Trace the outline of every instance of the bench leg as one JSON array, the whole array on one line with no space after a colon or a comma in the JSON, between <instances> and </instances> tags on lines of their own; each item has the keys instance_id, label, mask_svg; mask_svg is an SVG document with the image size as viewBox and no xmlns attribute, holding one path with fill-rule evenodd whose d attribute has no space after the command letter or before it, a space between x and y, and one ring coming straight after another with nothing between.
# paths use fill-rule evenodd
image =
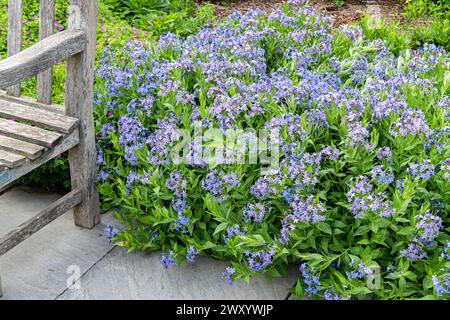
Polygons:
<instances>
[{"instance_id":1,"label":"bench leg","mask_svg":"<svg viewBox=\"0 0 450 320\"><path fill-rule=\"evenodd\" d=\"M96 34L98 11L98 0L71 0L69 24L69 29L83 29L86 33L86 50L68 59L67 66L65 101L66 114L80 119L80 144L68 152L71 171L72 188L82 190L82 203L74 208L75 224L82 227L91 228L100 222L99 197L96 187L97 178L95 136L93 114L93 94Z\"/></svg>"},{"instance_id":2,"label":"bench leg","mask_svg":"<svg viewBox=\"0 0 450 320\"><path fill-rule=\"evenodd\" d=\"M76 225L85 228L92 228L100 222L99 197L96 187L96 180L97 178L95 162L95 145L92 140L89 144L85 136L84 140L80 140L80 145L69 151L69 157L72 186L73 190L77 189L82 191L82 200L80 204L74 208L74 219Z\"/></svg>"}]
</instances>

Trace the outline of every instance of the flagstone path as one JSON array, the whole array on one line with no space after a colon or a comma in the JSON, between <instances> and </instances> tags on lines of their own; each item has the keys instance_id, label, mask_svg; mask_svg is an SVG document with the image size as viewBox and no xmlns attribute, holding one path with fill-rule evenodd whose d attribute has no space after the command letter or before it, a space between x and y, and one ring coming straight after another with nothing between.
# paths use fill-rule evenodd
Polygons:
<instances>
[{"instance_id":1,"label":"flagstone path","mask_svg":"<svg viewBox=\"0 0 450 320\"><path fill-rule=\"evenodd\" d=\"M202 256L192 265L187 263L165 271L160 264L161 252L155 252L150 254L134 253L127 254L126 249L115 247L99 236L107 225L116 223L111 214L103 215L101 224L92 230L84 230L73 225L72 212L68 212L10 251L0 257L0 273L3 284L4 296L0 299L62 299L66 300L101 299L195 299L286 299L289 288L295 283L296 273L294 266L288 278L280 278L270 281L265 277L253 278L249 284L239 281L230 286L220 275L229 263ZM13 188L0 196L0 238L57 199L59 195L38 193L19 188Z\"/></svg>"}]
</instances>

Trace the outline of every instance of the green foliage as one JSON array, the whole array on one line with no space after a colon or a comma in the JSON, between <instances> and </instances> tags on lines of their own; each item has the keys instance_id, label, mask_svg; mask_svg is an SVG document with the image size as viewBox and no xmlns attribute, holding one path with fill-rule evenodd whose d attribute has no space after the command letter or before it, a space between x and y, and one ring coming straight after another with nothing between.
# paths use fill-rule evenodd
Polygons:
<instances>
[{"instance_id":1,"label":"green foliage","mask_svg":"<svg viewBox=\"0 0 450 320\"><path fill-rule=\"evenodd\" d=\"M433 16L445 19L450 19L450 0L408 0L405 9L405 14L407 18L419 18L425 16Z\"/></svg>"},{"instance_id":2,"label":"green foliage","mask_svg":"<svg viewBox=\"0 0 450 320\"><path fill-rule=\"evenodd\" d=\"M419 47L425 43L433 43L441 46L449 50L450 48L450 19L437 19L432 21L428 26L424 27L417 27L413 28L412 35L413 43L415 47Z\"/></svg>"},{"instance_id":3,"label":"green foliage","mask_svg":"<svg viewBox=\"0 0 450 320\"><path fill-rule=\"evenodd\" d=\"M379 24L375 24L373 18L366 15L362 19L358 24L363 29L365 36L371 39L379 38L387 41L393 52L397 54L402 50L409 48L417 48L422 46L426 43L432 43L444 47L448 52L450 49L450 0L439 0L435 1L429 0L413 0L406 3L404 15L406 19L401 23L384 20Z\"/></svg>"},{"instance_id":4,"label":"green foliage","mask_svg":"<svg viewBox=\"0 0 450 320\"><path fill-rule=\"evenodd\" d=\"M118 0L105 0L105 2L113 13L126 20L136 28L153 37L158 37L164 33L169 32L185 36L194 32L201 28L209 21L215 21L213 6L208 4L198 8L195 0L136 0L132 1Z\"/></svg>"},{"instance_id":5,"label":"green foliage","mask_svg":"<svg viewBox=\"0 0 450 320\"><path fill-rule=\"evenodd\" d=\"M184 36L196 31L210 21L215 21L212 5L201 6L198 10L194 0L136 0L132 1L118 0L101 0L99 8L99 20L97 36L97 53L100 54L106 46L113 47L123 47L131 38L140 40L151 38L155 39L165 32L171 31ZM66 191L70 188L69 170L67 157L64 156L57 161L48 163L22 178L19 182L23 183L38 184L45 188ZM38 26L39 0L24 0L24 36L23 41L25 48L38 41ZM54 67L53 103L64 104L65 63ZM0 60L6 56L7 47L7 0L0 0L0 41ZM67 27L67 11L69 0L56 0L56 21L61 30ZM22 94L31 97L36 97L37 84L36 77L22 83ZM152 25L147 21L153 19ZM59 28L55 26L55 33Z\"/></svg>"},{"instance_id":6,"label":"green foliage","mask_svg":"<svg viewBox=\"0 0 450 320\"><path fill-rule=\"evenodd\" d=\"M401 51L407 49L411 47L411 41L410 37L401 30L399 23L389 22L385 19L381 20L380 23L376 24L372 16L365 15L358 23L367 38L372 40L379 39L383 39L394 53L397 54Z\"/></svg>"},{"instance_id":7,"label":"green foliage","mask_svg":"<svg viewBox=\"0 0 450 320\"><path fill-rule=\"evenodd\" d=\"M57 158L50 161L50 162L36 170L33 171L18 181L20 183L39 187L49 191L57 191L63 193L70 190L71 184L70 174L68 168L68 164L67 155L65 154Z\"/></svg>"},{"instance_id":8,"label":"green foliage","mask_svg":"<svg viewBox=\"0 0 450 320\"><path fill-rule=\"evenodd\" d=\"M214 13L213 6L209 5L205 5L195 12L195 15L188 10L172 11L168 13L154 14L147 15L144 19L140 19L134 23L141 29L145 30L154 37L158 37L164 33L171 32L182 36L186 36L195 32L206 25L209 22L215 22L216 19Z\"/></svg>"},{"instance_id":9,"label":"green foliage","mask_svg":"<svg viewBox=\"0 0 450 320\"><path fill-rule=\"evenodd\" d=\"M104 2L111 10L113 12L127 19L132 20L146 15L155 13L160 14L164 12L168 12L170 7L170 0L104 0Z\"/></svg>"},{"instance_id":10,"label":"green foliage","mask_svg":"<svg viewBox=\"0 0 450 320\"><path fill-rule=\"evenodd\" d=\"M100 53L105 46L122 46L132 38L147 37L141 33L135 34L128 23L115 17L104 4L100 1L99 12L99 19L97 43L97 49ZM57 160L45 164L19 180L20 183L38 185L46 189L66 191L70 188L69 168L66 154ZM24 35L23 39L24 47L28 47L38 41L38 28L39 22L37 18L39 11L39 0L24 0ZM57 104L64 104L65 63L54 66L53 102ZM7 0L0 0L0 41L0 58L6 57L7 46ZM67 16L68 0L58 0L56 3L56 20L60 28L64 29L67 25ZM35 97L37 90L37 82L35 77L26 81L22 85L22 94L26 96ZM58 29L55 25L55 33Z\"/></svg>"},{"instance_id":11,"label":"green foliage","mask_svg":"<svg viewBox=\"0 0 450 320\"><path fill-rule=\"evenodd\" d=\"M411 0L405 8L405 15L407 19L407 24L411 37L411 43L414 48L422 45L425 43L433 43L442 46L448 50L450 50L450 0Z\"/></svg>"},{"instance_id":12,"label":"green foliage","mask_svg":"<svg viewBox=\"0 0 450 320\"><path fill-rule=\"evenodd\" d=\"M189 260L189 250L231 261L232 266L225 271L227 279L250 281L250 277L265 273L271 277L286 276L289 264L302 263L301 276L292 291L298 298L315 299L339 297L393 299L448 297L449 292L440 288L450 276L448 272L450 188L448 109L450 86L449 55L434 44L412 51L407 35L396 36L396 25L371 28L371 22L364 20L361 28L349 26L333 31L327 21L308 11L285 8L270 18L258 13L236 14L215 28L209 27L185 40L172 36L163 37L157 42L127 45L125 50L106 50L96 87L96 121L98 136L99 189L105 210L117 207L116 217L123 222L124 228L113 237L117 244L131 250L167 250L162 262L164 267ZM218 128L229 138L235 129L274 129L281 134L274 141L281 141L280 167L275 176L261 174L263 163L233 162L234 142L222 146L199 137L199 142L187 141L185 152L201 153L177 164L172 157L181 137ZM232 158L218 164L219 146ZM372 287L369 279L377 271L380 284Z\"/></svg>"}]
</instances>

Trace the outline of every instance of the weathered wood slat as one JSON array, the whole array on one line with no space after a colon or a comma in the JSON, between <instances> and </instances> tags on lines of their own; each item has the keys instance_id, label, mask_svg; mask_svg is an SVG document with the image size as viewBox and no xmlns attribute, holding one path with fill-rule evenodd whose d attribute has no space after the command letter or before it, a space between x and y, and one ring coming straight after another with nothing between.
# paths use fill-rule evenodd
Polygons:
<instances>
[{"instance_id":1,"label":"weathered wood slat","mask_svg":"<svg viewBox=\"0 0 450 320\"><path fill-rule=\"evenodd\" d=\"M53 35L24 50L19 53L0 62L0 88L5 88L23 81L38 74L43 71L67 58L81 52L85 49L86 41L86 36L84 31L76 30L67 30Z\"/></svg>"},{"instance_id":2,"label":"weathered wood slat","mask_svg":"<svg viewBox=\"0 0 450 320\"><path fill-rule=\"evenodd\" d=\"M55 146L58 141L62 136L61 134L54 132L31 126L20 123L14 121L2 119L0 117L0 134L13 138L40 145L49 148Z\"/></svg>"},{"instance_id":3,"label":"weathered wood slat","mask_svg":"<svg viewBox=\"0 0 450 320\"><path fill-rule=\"evenodd\" d=\"M26 162L26 157L21 155L2 150L0 148L0 162L1 162L5 164L10 168L15 168L21 165Z\"/></svg>"},{"instance_id":4,"label":"weathered wood slat","mask_svg":"<svg viewBox=\"0 0 450 320\"><path fill-rule=\"evenodd\" d=\"M2 100L9 101L11 102L29 106L34 107L56 113L65 115L65 110L64 106L60 105L57 105L53 104L49 105L38 102L34 99L25 96L17 97L10 96L6 94L6 91L0 90L0 99Z\"/></svg>"},{"instance_id":5,"label":"weathered wood slat","mask_svg":"<svg viewBox=\"0 0 450 320\"><path fill-rule=\"evenodd\" d=\"M43 40L53 34L53 30L54 26L53 23L55 15L55 4L56 0L40 0L40 6L39 29L39 40ZM37 78L37 101L46 104L51 104L52 100L53 67L50 67L49 69L39 74Z\"/></svg>"},{"instance_id":6,"label":"weathered wood slat","mask_svg":"<svg viewBox=\"0 0 450 320\"><path fill-rule=\"evenodd\" d=\"M99 195L96 186L97 175L95 138L93 114L93 93L97 22L98 14L98 1L84 0L71 0L69 24L69 30L84 30L86 34L86 50L68 59L67 64L65 102L66 114L80 120L80 134L83 138L77 147L69 151L69 159L71 174L72 187L83 191L83 202L74 209L75 224L82 227L91 228L100 222Z\"/></svg>"},{"instance_id":7,"label":"weathered wood slat","mask_svg":"<svg viewBox=\"0 0 450 320\"><path fill-rule=\"evenodd\" d=\"M28 106L5 101L0 99L0 116L17 120L21 120L41 128L52 130L68 134L77 127L79 121L77 119L67 116Z\"/></svg>"},{"instance_id":8,"label":"weathered wood slat","mask_svg":"<svg viewBox=\"0 0 450 320\"><path fill-rule=\"evenodd\" d=\"M8 38L7 42L8 44L7 53L9 57L19 53L22 49L22 40L23 26L22 22L23 12L23 0L8 0ZM21 91L20 82L12 83L12 85L15 85L8 88L7 89L8 94L12 96L20 96Z\"/></svg>"},{"instance_id":9,"label":"weathered wood slat","mask_svg":"<svg viewBox=\"0 0 450 320\"><path fill-rule=\"evenodd\" d=\"M24 223L0 239L0 255L2 255L16 246L57 218L80 203L81 201L81 191L77 190L74 190L45 209L37 215Z\"/></svg>"},{"instance_id":10,"label":"weathered wood slat","mask_svg":"<svg viewBox=\"0 0 450 320\"><path fill-rule=\"evenodd\" d=\"M9 12L8 58L0 62L0 89L7 88L9 95L20 96L20 82L38 74L38 102L51 105L52 66L67 58L66 99L65 109L68 115L80 120L81 125L73 130L73 126L65 127L66 123L56 116L50 121L46 113L32 112L22 105L18 106L20 111L11 109L15 103L4 104L2 116L36 124L53 129L58 118L60 123L56 126L60 129L63 121L63 132L71 132L67 136L40 128L0 118L0 134L7 137L4 143L7 149L11 147L7 138L16 139L46 147L50 149L34 160L29 160L23 155L0 149L0 192L20 177L68 150L74 191L10 233L6 237L0 238L0 256L55 219L70 208L74 208L75 223L81 227L93 228L100 220L98 192L95 185L97 175L95 163L96 153L92 106L97 23L98 13L98 0L70 0L69 30L50 36L55 0L40 0L40 42L21 52L23 0L8 0ZM22 166L16 167L14 156L26 158ZM0 282L0 297L2 292Z\"/></svg>"},{"instance_id":11,"label":"weathered wood slat","mask_svg":"<svg viewBox=\"0 0 450 320\"><path fill-rule=\"evenodd\" d=\"M35 160L44 152L45 148L41 146L12 138L0 135L0 150L8 151L25 156L31 160Z\"/></svg>"},{"instance_id":12,"label":"weathered wood slat","mask_svg":"<svg viewBox=\"0 0 450 320\"><path fill-rule=\"evenodd\" d=\"M48 150L42 155L36 159L31 161L26 162L25 164L16 168L8 170L7 179L0 179L0 193L6 189L16 180L35 169L41 166L50 160L62 154L66 151L71 149L79 144L80 138L80 134L78 128L70 134L65 137L53 148Z\"/></svg>"}]
</instances>

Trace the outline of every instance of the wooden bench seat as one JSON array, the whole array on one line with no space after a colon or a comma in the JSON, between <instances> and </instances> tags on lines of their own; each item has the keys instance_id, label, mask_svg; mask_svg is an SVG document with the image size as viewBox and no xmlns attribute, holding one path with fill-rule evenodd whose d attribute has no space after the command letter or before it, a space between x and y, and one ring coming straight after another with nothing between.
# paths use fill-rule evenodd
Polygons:
<instances>
[{"instance_id":1,"label":"wooden bench seat","mask_svg":"<svg viewBox=\"0 0 450 320\"><path fill-rule=\"evenodd\" d=\"M49 157L56 156L70 149L79 142L78 131L79 120L72 117L28 105L30 101L25 101L21 104L21 99L17 98L14 102L6 100L0 96L0 172L8 172L8 178L4 177L0 182L0 191L8 184L42 164L42 160L48 161Z\"/></svg>"}]
</instances>

